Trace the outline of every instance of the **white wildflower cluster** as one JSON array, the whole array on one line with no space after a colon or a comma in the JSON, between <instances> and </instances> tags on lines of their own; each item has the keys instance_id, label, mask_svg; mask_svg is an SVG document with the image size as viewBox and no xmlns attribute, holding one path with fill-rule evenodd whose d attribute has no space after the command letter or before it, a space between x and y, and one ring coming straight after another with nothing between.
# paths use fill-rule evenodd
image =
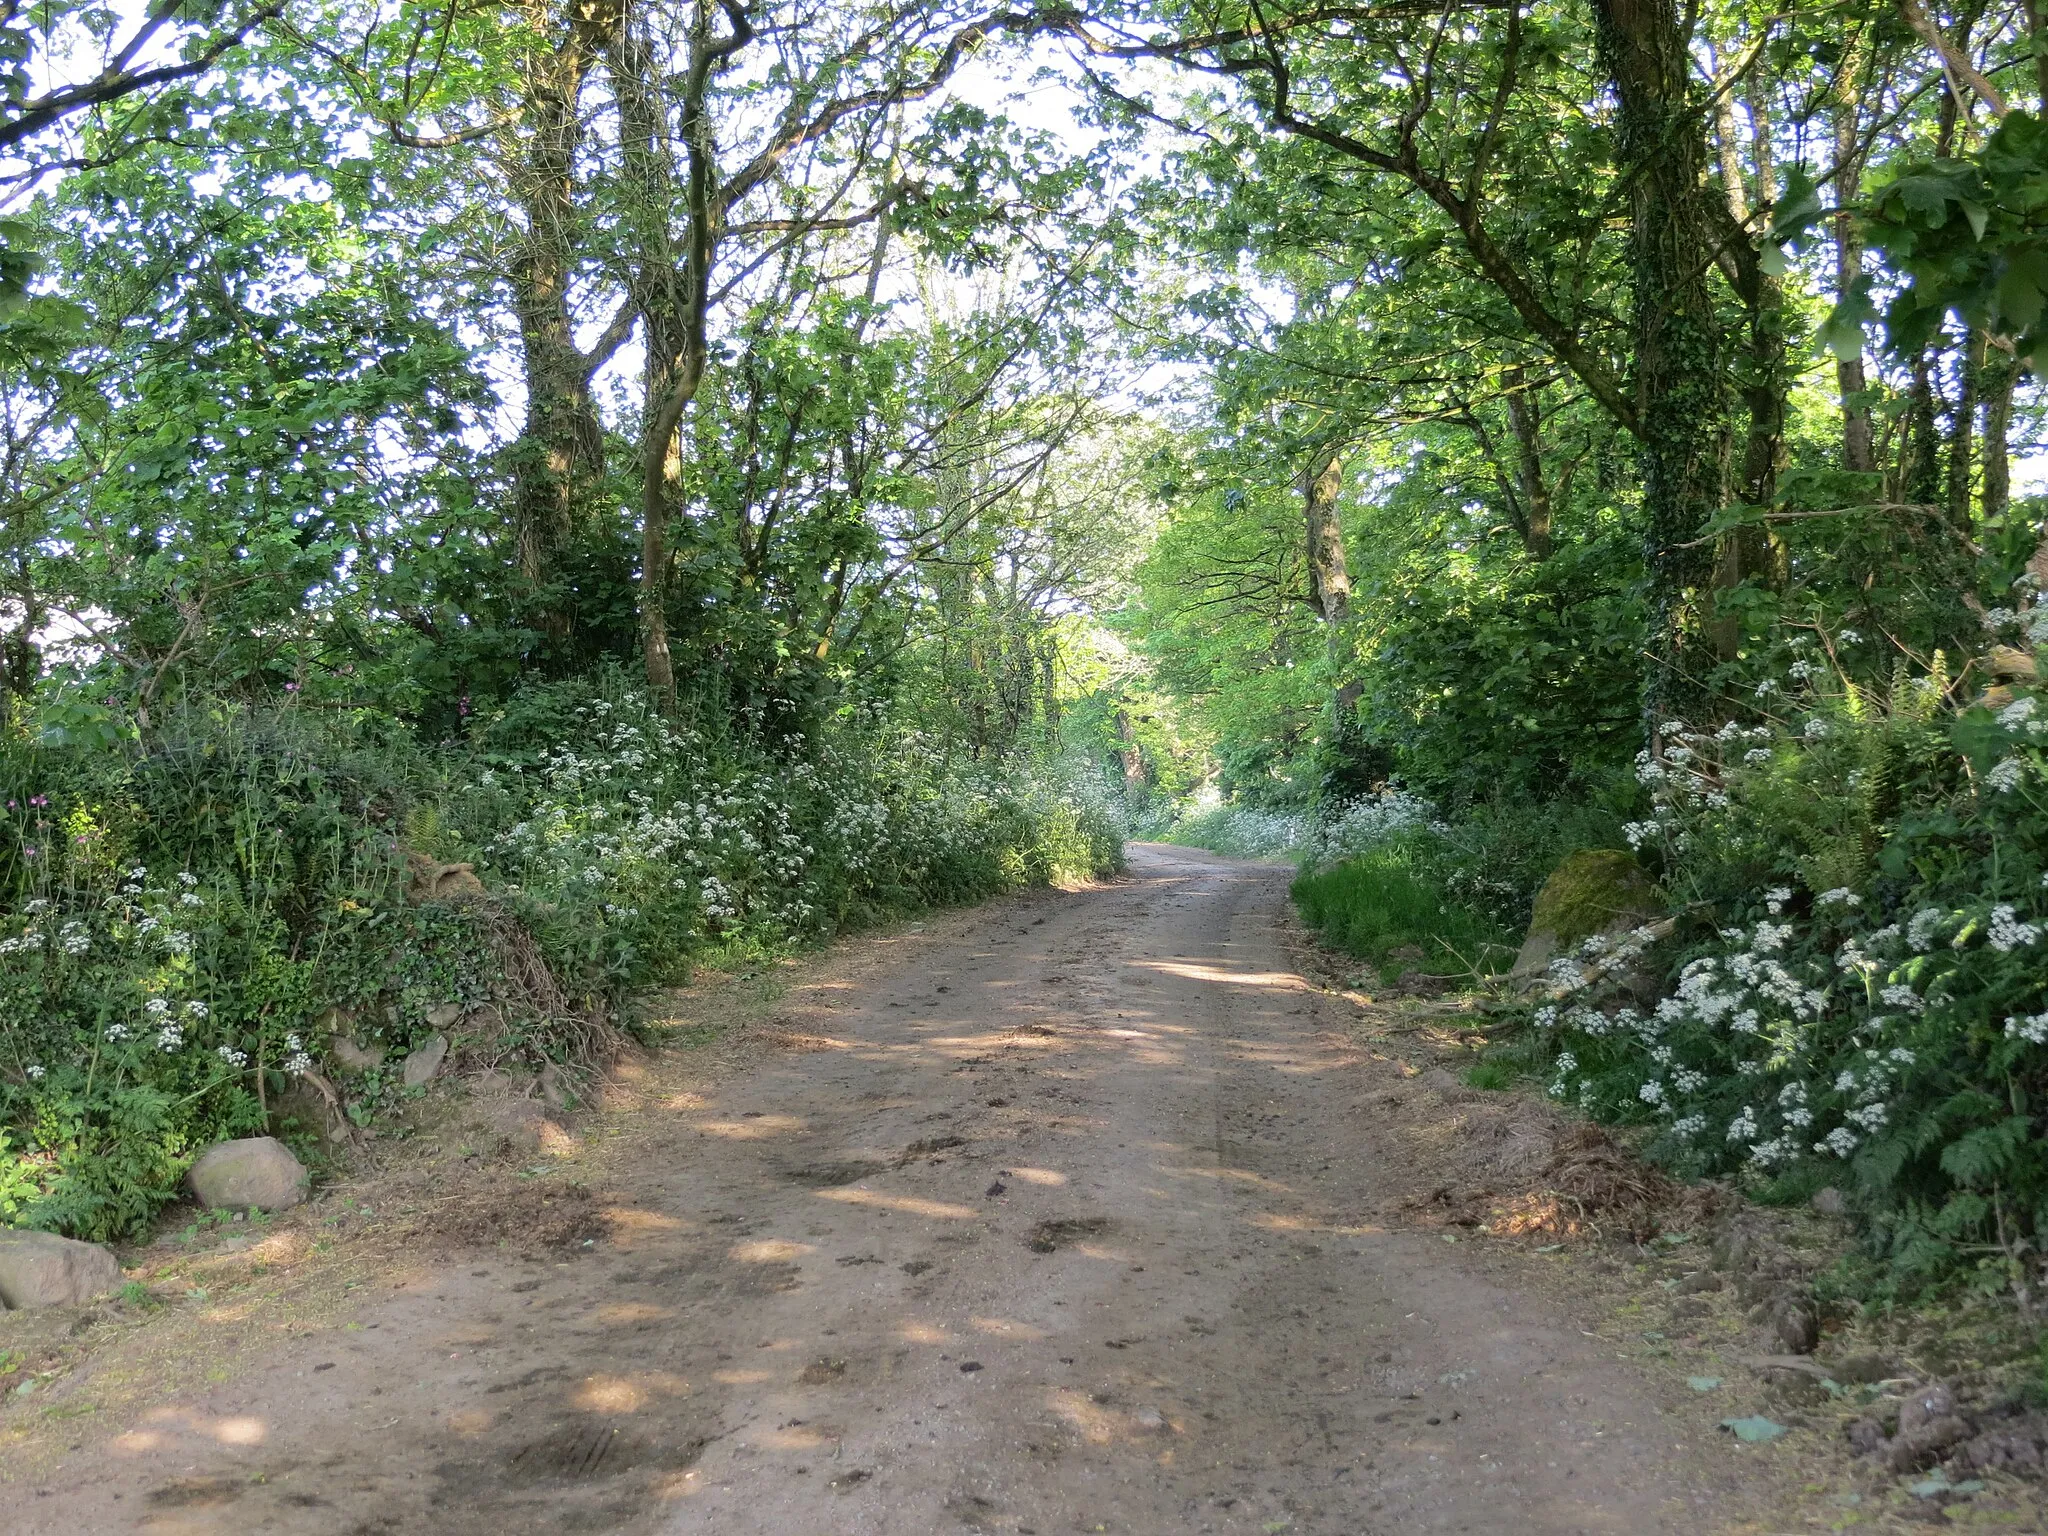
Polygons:
<instances>
[{"instance_id":1,"label":"white wildflower cluster","mask_svg":"<svg viewBox=\"0 0 2048 1536\"><path fill-rule=\"evenodd\" d=\"M551 749L530 774L494 771L479 809L495 818L519 816L484 846L493 875L515 894L569 903L617 924L660 922L667 934L694 924L700 933L726 937L749 931L780 938L822 930L847 893L917 885L949 863L984 850L991 865L1003 860L1019 825L1115 826L1121 814L1100 787L1028 783L1011 767L996 765L965 771L937 740L901 733L859 755L823 748L812 758L743 768L639 703L600 703L581 709L577 744Z\"/></svg>"},{"instance_id":2,"label":"white wildflower cluster","mask_svg":"<svg viewBox=\"0 0 2048 1536\"><path fill-rule=\"evenodd\" d=\"M2011 904L1999 903L1991 908L1986 927L1987 941L1994 950L2003 953L2019 947L2032 945L2040 939L2043 930L2040 924L2019 920L2015 909Z\"/></svg>"},{"instance_id":3,"label":"white wildflower cluster","mask_svg":"<svg viewBox=\"0 0 2048 1536\"><path fill-rule=\"evenodd\" d=\"M1787 885L1763 893L1768 916L1750 925L1723 928L1715 951L1687 961L1673 990L1646 1017L1627 1007L1605 1012L1588 1001L1567 1002L1551 1022L1591 1038L1632 1040L1642 1050L1642 1073L1631 1088L1637 1100L1667 1119L1672 1137L1691 1146L1727 1145L1756 1168L1770 1170L1807 1154L1845 1156L1891 1125L1898 1075L1916 1060L1911 1048L1885 1045L1884 1033L1930 1007L1926 996L1892 967L1904 961L1910 934L1922 954L1953 919L1936 908L1903 929L1897 923L1841 934L1859 916L1864 902L1845 886L1816 896L1810 925L1788 914L1795 892ZM1861 1009L1879 998L1894 1012L1868 1020L1868 1037L1878 1039L1849 1065L1820 1069ZM2033 926L2013 908L1986 913L1981 931L2011 939ZM2038 1025L2016 1020L2009 1033L2048 1042L2048 1013ZM1562 1054L1552 1097L1569 1099L1572 1073ZM1715 1113L1731 1082L1744 1084L1743 1101ZM1582 1103L1592 1092L1590 1079L1579 1086Z\"/></svg>"},{"instance_id":4,"label":"white wildflower cluster","mask_svg":"<svg viewBox=\"0 0 2048 1536\"><path fill-rule=\"evenodd\" d=\"M2004 1032L2007 1037L2017 1039L2033 1045L2048 1044L2048 1011L2035 1015L2023 1017L2008 1017L2004 1022Z\"/></svg>"},{"instance_id":5,"label":"white wildflower cluster","mask_svg":"<svg viewBox=\"0 0 2048 1536\"><path fill-rule=\"evenodd\" d=\"M1397 788L1389 788L1348 801L1333 814L1328 814L1310 838L1310 859L1319 864L1358 856L1395 839L1419 832L1447 832L1434 807L1428 800Z\"/></svg>"}]
</instances>

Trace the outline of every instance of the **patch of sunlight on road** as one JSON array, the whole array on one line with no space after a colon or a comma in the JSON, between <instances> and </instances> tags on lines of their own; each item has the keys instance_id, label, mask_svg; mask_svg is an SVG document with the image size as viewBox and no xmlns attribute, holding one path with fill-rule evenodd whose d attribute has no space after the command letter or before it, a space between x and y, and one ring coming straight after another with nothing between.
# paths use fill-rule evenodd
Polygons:
<instances>
[{"instance_id":1,"label":"patch of sunlight on road","mask_svg":"<svg viewBox=\"0 0 2048 1536\"><path fill-rule=\"evenodd\" d=\"M619 1325L656 1322L672 1318L678 1314L675 1308L643 1302L608 1303L597 1309L595 1316L600 1322Z\"/></svg>"},{"instance_id":2,"label":"patch of sunlight on road","mask_svg":"<svg viewBox=\"0 0 2048 1536\"><path fill-rule=\"evenodd\" d=\"M1190 961L1147 961L1135 963L1140 967L1178 978L1248 987L1307 992L1314 990L1304 978L1292 972L1252 971L1234 971Z\"/></svg>"},{"instance_id":3,"label":"patch of sunlight on road","mask_svg":"<svg viewBox=\"0 0 2048 1536\"><path fill-rule=\"evenodd\" d=\"M975 1220L979 1213L969 1207L910 1196L892 1195L855 1188L838 1188L816 1191L818 1198L849 1204L945 1220Z\"/></svg>"},{"instance_id":4,"label":"patch of sunlight on road","mask_svg":"<svg viewBox=\"0 0 2048 1536\"><path fill-rule=\"evenodd\" d=\"M1276 1193L1293 1194L1297 1192L1286 1184L1247 1170L1223 1167L1211 1168L1155 1165L1155 1171L1166 1175L1214 1180L1225 1180L1246 1184Z\"/></svg>"},{"instance_id":5,"label":"patch of sunlight on road","mask_svg":"<svg viewBox=\"0 0 2048 1536\"><path fill-rule=\"evenodd\" d=\"M1289 1233L1308 1232L1335 1235L1383 1235L1386 1230L1383 1226L1368 1223L1346 1224L1319 1220L1311 1217L1273 1213L1261 1213L1250 1218L1250 1224L1266 1230Z\"/></svg>"},{"instance_id":6,"label":"patch of sunlight on road","mask_svg":"<svg viewBox=\"0 0 2048 1536\"><path fill-rule=\"evenodd\" d=\"M755 1264L791 1262L816 1251L815 1245L780 1239L763 1239L736 1244L729 1250L728 1257L737 1262Z\"/></svg>"},{"instance_id":7,"label":"patch of sunlight on road","mask_svg":"<svg viewBox=\"0 0 2048 1536\"><path fill-rule=\"evenodd\" d=\"M1119 1416L1092 1401L1087 1394L1068 1388L1053 1388L1047 1394L1048 1407L1090 1444L1107 1445L1119 1438Z\"/></svg>"},{"instance_id":8,"label":"patch of sunlight on road","mask_svg":"<svg viewBox=\"0 0 2048 1536\"><path fill-rule=\"evenodd\" d=\"M998 1317L976 1317L970 1319L970 1326L981 1333L1023 1340L1029 1342L1041 1341L1049 1336L1046 1331L1033 1325Z\"/></svg>"},{"instance_id":9,"label":"patch of sunlight on road","mask_svg":"<svg viewBox=\"0 0 2048 1536\"><path fill-rule=\"evenodd\" d=\"M830 1443L829 1437L812 1427L796 1425L785 1426L758 1432L750 1436L749 1443L769 1450L794 1451L815 1450Z\"/></svg>"},{"instance_id":10,"label":"patch of sunlight on road","mask_svg":"<svg viewBox=\"0 0 2048 1536\"><path fill-rule=\"evenodd\" d=\"M795 1133L806 1129L807 1122L799 1117L785 1115L766 1114L749 1119L721 1120L700 1122L694 1127L703 1135L735 1140L750 1140Z\"/></svg>"}]
</instances>

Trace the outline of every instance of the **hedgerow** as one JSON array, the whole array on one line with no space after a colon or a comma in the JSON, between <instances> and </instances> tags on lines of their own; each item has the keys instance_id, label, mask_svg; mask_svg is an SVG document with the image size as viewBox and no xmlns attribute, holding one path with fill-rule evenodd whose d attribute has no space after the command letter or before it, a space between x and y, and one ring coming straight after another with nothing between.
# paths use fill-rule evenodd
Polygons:
<instances>
[{"instance_id":1,"label":"hedgerow","mask_svg":"<svg viewBox=\"0 0 2048 1536\"><path fill-rule=\"evenodd\" d=\"M326 1067L327 1023L343 1018L358 1044L402 1055L458 1011L496 1020L482 1051L539 1065L583 1049L593 1025L610 1026L633 988L684 976L693 959L807 943L888 914L1115 867L1122 841L1109 799L1017 760L963 765L883 717L854 720L812 737L780 743L700 732L661 716L634 690L615 679L531 689L429 753L389 720L211 703L169 713L111 745L0 737L0 1221L101 1238L133 1233L172 1195L193 1156L216 1139L273 1130L297 1079ZM475 900L418 900L417 870L469 863L483 886ZM519 976L512 941L545 966L545 982Z\"/></svg>"}]
</instances>

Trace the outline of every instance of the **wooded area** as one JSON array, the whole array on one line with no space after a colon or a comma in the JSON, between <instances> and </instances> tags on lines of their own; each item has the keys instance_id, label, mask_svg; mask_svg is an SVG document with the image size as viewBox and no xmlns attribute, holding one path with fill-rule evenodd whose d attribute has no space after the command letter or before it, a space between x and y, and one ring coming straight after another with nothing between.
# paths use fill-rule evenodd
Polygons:
<instances>
[{"instance_id":1,"label":"wooded area","mask_svg":"<svg viewBox=\"0 0 2048 1536\"><path fill-rule=\"evenodd\" d=\"M1345 867L1356 949L1375 965L1410 939L1475 981L1505 971L1543 881L1574 850L1633 849L1663 908L1557 962L1502 1057L1687 1174L1725 1174L1767 1199L1848 1183L1882 1285L1967 1273L2027 1293L2048 1219L2040 1098L2048 1088L2048 799L2034 699L2043 614L2040 346L2048 289L2048 47L2038 5L1573 3L973 6L640 0L264 4L8 10L0 276L0 782L0 1219L106 1238L144 1223L210 1140L279 1127L308 1089L368 1125L396 1081L330 1082L336 1021L402 1052L452 998L502 1020L481 1052L530 1067L600 1060L636 987L936 903L1116 865L1126 836L1163 835Z\"/></svg>"}]
</instances>

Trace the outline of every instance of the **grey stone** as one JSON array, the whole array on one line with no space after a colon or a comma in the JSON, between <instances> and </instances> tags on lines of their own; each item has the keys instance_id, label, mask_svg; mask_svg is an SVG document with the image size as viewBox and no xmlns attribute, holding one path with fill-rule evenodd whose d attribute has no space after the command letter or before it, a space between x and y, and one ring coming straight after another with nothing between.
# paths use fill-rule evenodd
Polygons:
<instances>
[{"instance_id":1,"label":"grey stone","mask_svg":"<svg viewBox=\"0 0 2048 1536\"><path fill-rule=\"evenodd\" d=\"M1721 1275L1711 1270L1701 1270L1681 1278L1676 1289L1680 1295L1695 1295L1721 1291L1725 1283Z\"/></svg>"},{"instance_id":2,"label":"grey stone","mask_svg":"<svg viewBox=\"0 0 2048 1536\"><path fill-rule=\"evenodd\" d=\"M1829 1368L1829 1376L1845 1385L1863 1385L1874 1384L1890 1379L1898 1374L1890 1361L1881 1355L1871 1352L1865 1352L1845 1357Z\"/></svg>"},{"instance_id":3,"label":"grey stone","mask_svg":"<svg viewBox=\"0 0 2048 1536\"><path fill-rule=\"evenodd\" d=\"M1812 1407L1827 1403L1831 1400L1830 1394L1820 1380L1804 1371L1788 1369L1773 1369L1763 1373L1768 1393L1774 1401L1793 1407Z\"/></svg>"},{"instance_id":4,"label":"grey stone","mask_svg":"<svg viewBox=\"0 0 2048 1536\"><path fill-rule=\"evenodd\" d=\"M1137 1426L1142 1430L1149 1433L1156 1433L1164 1430L1167 1426L1167 1422L1163 1414L1155 1407L1148 1407L1139 1410L1135 1416Z\"/></svg>"},{"instance_id":5,"label":"grey stone","mask_svg":"<svg viewBox=\"0 0 2048 1536\"><path fill-rule=\"evenodd\" d=\"M1932 1382L1917 1388L1904 1399L1899 1412L1898 1431L1903 1436L1930 1422L1953 1415L1955 1408L1953 1392L1944 1383Z\"/></svg>"},{"instance_id":6,"label":"grey stone","mask_svg":"<svg viewBox=\"0 0 2048 1536\"><path fill-rule=\"evenodd\" d=\"M283 1143L269 1136L222 1142L208 1149L193 1166L186 1178L195 1198L206 1209L238 1209L252 1207L271 1211L295 1206L306 1200L308 1173Z\"/></svg>"},{"instance_id":7,"label":"grey stone","mask_svg":"<svg viewBox=\"0 0 2048 1536\"><path fill-rule=\"evenodd\" d=\"M1847 1199L1840 1190L1832 1186L1827 1186L1817 1191L1811 1198L1812 1208L1821 1215L1832 1217L1840 1217L1846 1215L1848 1208Z\"/></svg>"},{"instance_id":8,"label":"grey stone","mask_svg":"<svg viewBox=\"0 0 2048 1536\"><path fill-rule=\"evenodd\" d=\"M333 1034L329 1041L330 1055L343 1071L357 1073L367 1071L382 1065L386 1054L381 1046L364 1047L345 1034Z\"/></svg>"},{"instance_id":9,"label":"grey stone","mask_svg":"<svg viewBox=\"0 0 2048 1536\"><path fill-rule=\"evenodd\" d=\"M451 1027L461 1019L463 1012L463 1006L457 1001L447 1001L435 1005L426 1010L424 1017L428 1024L438 1030Z\"/></svg>"},{"instance_id":10,"label":"grey stone","mask_svg":"<svg viewBox=\"0 0 2048 1536\"><path fill-rule=\"evenodd\" d=\"M491 1126L501 1141L515 1152L530 1153L540 1151L550 1123L541 1105L530 1099L519 1098L506 1101L492 1115Z\"/></svg>"},{"instance_id":11,"label":"grey stone","mask_svg":"<svg viewBox=\"0 0 2048 1536\"><path fill-rule=\"evenodd\" d=\"M1797 1355L1811 1354L1819 1342L1818 1320L1812 1305L1803 1299L1789 1296L1777 1303L1771 1311L1771 1326L1773 1334L1786 1352Z\"/></svg>"},{"instance_id":12,"label":"grey stone","mask_svg":"<svg viewBox=\"0 0 2048 1536\"><path fill-rule=\"evenodd\" d=\"M446 1036L436 1033L406 1057L402 1071L403 1084L408 1088L421 1087L432 1081L438 1074L447 1055L449 1044Z\"/></svg>"},{"instance_id":13,"label":"grey stone","mask_svg":"<svg viewBox=\"0 0 2048 1536\"><path fill-rule=\"evenodd\" d=\"M539 1077L540 1092L548 1107L558 1111L565 1111L574 1107L580 1099L575 1080L569 1071L558 1064L550 1062L542 1067Z\"/></svg>"},{"instance_id":14,"label":"grey stone","mask_svg":"<svg viewBox=\"0 0 2048 1536\"><path fill-rule=\"evenodd\" d=\"M1891 1470L1902 1473L1921 1470L1938 1460L1946 1451L1968 1439L1971 1434L1970 1426L1959 1416L1950 1414L1919 1422L1910 1429L1903 1427L1886 1448L1884 1457Z\"/></svg>"},{"instance_id":15,"label":"grey stone","mask_svg":"<svg viewBox=\"0 0 2048 1536\"><path fill-rule=\"evenodd\" d=\"M83 1303L119 1287L123 1281L119 1263L107 1248L43 1232L0 1230L0 1305L14 1309Z\"/></svg>"}]
</instances>

